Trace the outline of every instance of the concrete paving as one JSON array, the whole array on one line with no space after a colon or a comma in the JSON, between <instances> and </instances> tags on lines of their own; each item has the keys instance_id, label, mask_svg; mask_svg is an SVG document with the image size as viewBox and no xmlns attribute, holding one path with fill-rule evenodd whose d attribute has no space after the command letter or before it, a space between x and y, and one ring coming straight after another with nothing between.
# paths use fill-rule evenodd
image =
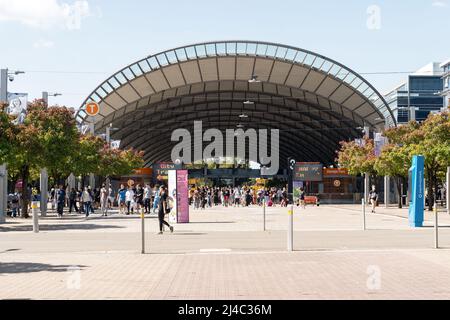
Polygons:
<instances>
[{"instance_id":1,"label":"concrete paving","mask_svg":"<svg viewBox=\"0 0 450 320\"><path fill-rule=\"evenodd\" d=\"M79 215L67 215L61 220L52 214L40 220L41 233L33 234L31 219L8 219L6 224L0 225L0 298L5 299L222 299L397 299L450 298L450 216L444 212L439 213L441 249L433 249L433 214L426 212L424 228L409 228L407 218L407 209L377 208L377 214L368 213L366 219L368 230L363 231L360 205L324 206L294 209L294 252L286 252L287 234L287 208L266 208L266 231L262 231L262 208L227 208L219 207L191 212L189 224L176 224L174 234L157 235L157 218L151 214L146 217L146 254L141 254L140 220L138 216L124 216L113 212L108 218L95 215L87 220Z\"/></svg>"}]
</instances>

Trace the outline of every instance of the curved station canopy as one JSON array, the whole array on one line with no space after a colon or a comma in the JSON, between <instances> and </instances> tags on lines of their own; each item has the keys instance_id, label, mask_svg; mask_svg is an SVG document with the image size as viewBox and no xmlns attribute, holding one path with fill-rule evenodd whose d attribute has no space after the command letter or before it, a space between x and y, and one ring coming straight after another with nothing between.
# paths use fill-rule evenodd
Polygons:
<instances>
[{"instance_id":1,"label":"curved station canopy","mask_svg":"<svg viewBox=\"0 0 450 320\"><path fill-rule=\"evenodd\" d=\"M178 142L170 142L172 130L184 127L192 132L193 121L202 121L203 129L216 128L222 130L240 127L258 129L279 129L279 145L280 165L285 164L288 157L293 157L298 161L314 161L330 164L334 163L339 141L362 137L362 127L378 128L396 125L392 112L384 99L374 87L358 74L345 66L324 56L303 49L272 43L245 41L226 41L196 44L165 51L142 59L120 70L98 86L85 100L76 115L78 123L83 124L94 121L96 133L104 133L108 126L117 128L111 132L112 139L119 140L122 148L131 147L145 151L146 165L161 161L170 161L172 147ZM86 102L96 101L100 108L100 113L91 119L85 111Z\"/></svg>"}]
</instances>

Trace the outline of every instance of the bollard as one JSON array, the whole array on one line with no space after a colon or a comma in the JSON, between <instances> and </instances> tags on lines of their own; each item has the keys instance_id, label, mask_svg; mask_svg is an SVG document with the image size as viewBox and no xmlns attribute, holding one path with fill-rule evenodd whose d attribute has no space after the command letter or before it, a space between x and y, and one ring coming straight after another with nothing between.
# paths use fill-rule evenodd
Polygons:
<instances>
[{"instance_id":1,"label":"bollard","mask_svg":"<svg viewBox=\"0 0 450 320\"><path fill-rule=\"evenodd\" d=\"M33 231L34 233L38 233L39 231L38 212L38 202L36 201L32 201L31 204L33 220Z\"/></svg>"},{"instance_id":2,"label":"bollard","mask_svg":"<svg viewBox=\"0 0 450 320\"><path fill-rule=\"evenodd\" d=\"M263 200L263 231L266 231L266 208L265 197Z\"/></svg>"},{"instance_id":3,"label":"bollard","mask_svg":"<svg viewBox=\"0 0 450 320\"><path fill-rule=\"evenodd\" d=\"M145 218L144 211L141 207L141 214L140 212L141 222L141 254L145 254Z\"/></svg>"},{"instance_id":4,"label":"bollard","mask_svg":"<svg viewBox=\"0 0 450 320\"><path fill-rule=\"evenodd\" d=\"M362 216L363 226L363 230L366 230L366 222L365 207L365 199L363 199L361 200L362 206Z\"/></svg>"},{"instance_id":5,"label":"bollard","mask_svg":"<svg viewBox=\"0 0 450 320\"><path fill-rule=\"evenodd\" d=\"M291 209L289 210L288 211L288 231L287 246L287 250L291 252L293 251L293 205L291 205Z\"/></svg>"},{"instance_id":6,"label":"bollard","mask_svg":"<svg viewBox=\"0 0 450 320\"><path fill-rule=\"evenodd\" d=\"M433 209L435 218L434 225L434 245L435 249L437 249L439 248L438 239L438 213L437 204L435 200L434 204L434 208Z\"/></svg>"}]
</instances>

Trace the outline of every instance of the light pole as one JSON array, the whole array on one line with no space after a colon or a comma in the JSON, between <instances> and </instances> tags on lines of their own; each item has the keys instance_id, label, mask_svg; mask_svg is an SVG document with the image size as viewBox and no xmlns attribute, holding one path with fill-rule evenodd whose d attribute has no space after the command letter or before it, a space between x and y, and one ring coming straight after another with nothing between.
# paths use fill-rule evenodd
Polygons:
<instances>
[{"instance_id":1,"label":"light pole","mask_svg":"<svg viewBox=\"0 0 450 320\"><path fill-rule=\"evenodd\" d=\"M0 165L0 223L4 223L7 211L7 201L8 181L8 177L7 166L5 163ZM9 81L11 82L15 80L14 75L24 74L24 71L10 71L6 68L7 69L0 69L0 102L8 103L8 90L7 86Z\"/></svg>"},{"instance_id":2,"label":"light pole","mask_svg":"<svg viewBox=\"0 0 450 320\"><path fill-rule=\"evenodd\" d=\"M56 97L56 96L60 96L63 94L59 93L50 93L46 91L43 91L42 94L42 99L46 105L47 107L49 103L49 96Z\"/></svg>"},{"instance_id":3,"label":"light pole","mask_svg":"<svg viewBox=\"0 0 450 320\"><path fill-rule=\"evenodd\" d=\"M41 195L40 206L41 216L46 216L47 212L48 194L48 173L46 168L41 168L40 173L40 187ZM50 93L46 91L42 91L42 99L44 102L45 106L49 106L49 96L56 97L56 96L60 96L63 94L59 93Z\"/></svg>"}]
</instances>

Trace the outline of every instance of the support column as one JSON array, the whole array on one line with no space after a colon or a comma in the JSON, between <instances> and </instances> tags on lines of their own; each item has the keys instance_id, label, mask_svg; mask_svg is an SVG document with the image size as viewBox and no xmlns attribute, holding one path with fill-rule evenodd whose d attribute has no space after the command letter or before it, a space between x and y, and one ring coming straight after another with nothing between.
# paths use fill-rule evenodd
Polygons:
<instances>
[{"instance_id":1,"label":"support column","mask_svg":"<svg viewBox=\"0 0 450 320\"><path fill-rule=\"evenodd\" d=\"M40 187L41 195L40 206L41 216L46 216L47 212L48 196L48 173L46 168L42 168L40 174Z\"/></svg>"},{"instance_id":2,"label":"support column","mask_svg":"<svg viewBox=\"0 0 450 320\"><path fill-rule=\"evenodd\" d=\"M447 167L446 180L446 203L447 213L450 214L450 167Z\"/></svg>"},{"instance_id":3,"label":"support column","mask_svg":"<svg viewBox=\"0 0 450 320\"><path fill-rule=\"evenodd\" d=\"M95 189L95 178L94 174L90 174L89 177L89 185L93 191L94 187Z\"/></svg>"},{"instance_id":4,"label":"support column","mask_svg":"<svg viewBox=\"0 0 450 320\"><path fill-rule=\"evenodd\" d=\"M8 180L6 164L0 164L0 223L5 222L7 211L7 184ZM7 87L8 83L8 69L0 69L0 102L8 102L7 92L8 93Z\"/></svg>"},{"instance_id":5,"label":"support column","mask_svg":"<svg viewBox=\"0 0 450 320\"><path fill-rule=\"evenodd\" d=\"M90 132L94 137L95 135L95 117L90 116L89 119L89 126ZM93 191L95 187L95 178L94 174L91 173L89 176L89 186L90 186Z\"/></svg>"},{"instance_id":6,"label":"support column","mask_svg":"<svg viewBox=\"0 0 450 320\"><path fill-rule=\"evenodd\" d=\"M367 204L367 199L368 201L370 187L369 182L369 173L365 173L364 176L364 199Z\"/></svg>"},{"instance_id":7,"label":"support column","mask_svg":"<svg viewBox=\"0 0 450 320\"><path fill-rule=\"evenodd\" d=\"M6 219L7 211L7 171L6 164L2 164L1 166L0 164L0 223L4 223Z\"/></svg>"},{"instance_id":8,"label":"support column","mask_svg":"<svg viewBox=\"0 0 450 320\"><path fill-rule=\"evenodd\" d=\"M389 205L390 197L389 199L390 193L390 178L389 176L385 176L384 179L384 198L385 208L388 208L389 206Z\"/></svg>"}]
</instances>

